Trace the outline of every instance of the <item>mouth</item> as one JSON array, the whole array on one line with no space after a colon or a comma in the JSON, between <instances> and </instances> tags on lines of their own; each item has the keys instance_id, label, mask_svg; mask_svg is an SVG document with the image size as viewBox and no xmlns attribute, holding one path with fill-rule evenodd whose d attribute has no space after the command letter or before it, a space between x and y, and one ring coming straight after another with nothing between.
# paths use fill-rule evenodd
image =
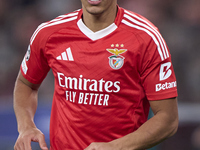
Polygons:
<instances>
[{"instance_id":1,"label":"mouth","mask_svg":"<svg viewBox=\"0 0 200 150\"><path fill-rule=\"evenodd\" d=\"M96 5L100 4L102 0L88 0L88 3L92 5Z\"/></svg>"}]
</instances>

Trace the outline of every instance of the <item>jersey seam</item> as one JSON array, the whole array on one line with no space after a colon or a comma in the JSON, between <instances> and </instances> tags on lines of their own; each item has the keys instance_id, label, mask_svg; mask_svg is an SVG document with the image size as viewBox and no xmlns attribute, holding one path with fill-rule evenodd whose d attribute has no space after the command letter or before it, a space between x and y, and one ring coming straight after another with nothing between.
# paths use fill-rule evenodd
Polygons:
<instances>
[{"instance_id":1,"label":"jersey seam","mask_svg":"<svg viewBox=\"0 0 200 150\"><path fill-rule=\"evenodd\" d=\"M60 28L49 35L47 39L46 40L44 47L44 52L45 58L47 61L48 62L48 60L46 54L47 49L46 46L48 43L48 42L52 35L56 33L56 32L60 32L59 31L64 29L65 28L67 27L65 26L61 28ZM70 24L72 22L71 20ZM75 21L77 20L72 20ZM48 64L49 64L50 63L48 63Z\"/></svg>"}]
</instances>

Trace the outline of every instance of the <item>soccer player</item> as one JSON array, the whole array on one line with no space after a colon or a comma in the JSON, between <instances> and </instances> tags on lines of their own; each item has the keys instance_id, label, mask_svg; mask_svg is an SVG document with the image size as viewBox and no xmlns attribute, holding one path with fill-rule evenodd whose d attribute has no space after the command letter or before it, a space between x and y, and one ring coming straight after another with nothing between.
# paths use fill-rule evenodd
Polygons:
<instances>
[{"instance_id":1,"label":"soccer player","mask_svg":"<svg viewBox=\"0 0 200 150\"><path fill-rule=\"evenodd\" d=\"M14 147L15 150L31 150L31 141L38 142L42 150L48 150L44 136L34 123L34 115L37 108L37 96L39 87L49 70L52 69L55 79L55 90L52 105L50 127L50 150L57 150L133 150L138 149L143 150L151 147L170 137L176 132L178 125L177 100L177 90L176 80L169 51L164 40L155 26L145 18L133 12L123 9L117 5L117 0L81 0L82 4L82 9L58 17L48 22L41 24L36 30L30 40L30 45L21 65L20 71L16 81L14 92L14 108L18 124L19 135ZM155 114L151 119L147 120L150 106Z\"/></svg>"}]
</instances>

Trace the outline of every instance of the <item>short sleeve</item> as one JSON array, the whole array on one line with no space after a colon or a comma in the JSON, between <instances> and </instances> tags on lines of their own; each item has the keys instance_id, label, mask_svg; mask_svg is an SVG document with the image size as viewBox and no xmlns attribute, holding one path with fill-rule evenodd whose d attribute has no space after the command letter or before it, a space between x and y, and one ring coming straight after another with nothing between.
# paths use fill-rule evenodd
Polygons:
<instances>
[{"instance_id":1,"label":"short sleeve","mask_svg":"<svg viewBox=\"0 0 200 150\"><path fill-rule=\"evenodd\" d=\"M50 69L49 65L48 64L47 59L45 56L45 43L46 43L44 38L39 38L42 37L39 33L36 38L35 38L33 42L31 42L25 55L23 60L21 64L20 70L21 70L23 76L30 82L34 84L40 84L46 76Z\"/></svg>"},{"instance_id":2,"label":"short sleeve","mask_svg":"<svg viewBox=\"0 0 200 150\"><path fill-rule=\"evenodd\" d=\"M148 100L159 100L177 97L177 84L175 74L172 63L171 58L171 56L167 46L165 42L162 38L163 42L162 45L160 45L156 44L154 40L151 40L148 44L146 52L144 56L142 64L143 68L141 74L141 78L142 84Z\"/></svg>"}]
</instances>

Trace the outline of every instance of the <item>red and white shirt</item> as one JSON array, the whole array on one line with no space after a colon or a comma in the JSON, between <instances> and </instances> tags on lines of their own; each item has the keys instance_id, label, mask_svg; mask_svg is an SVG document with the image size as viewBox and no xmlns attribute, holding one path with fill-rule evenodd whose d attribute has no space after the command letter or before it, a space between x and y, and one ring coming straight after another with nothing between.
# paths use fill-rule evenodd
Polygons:
<instances>
[{"instance_id":1,"label":"red and white shirt","mask_svg":"<svg viewBox=\"0 0 200 150\"><path fill-rule=\"evenodd\" d=\"M164 40L155 26L142 16L119 7L117 16L114 23L102 30L95 32L86 27L81 18L82 14L82 9L75 12L60 16L53 20L42 24L37 28L30 41L30 46L21 65L21 71L24 77L29 81L35 84L41 83L51 68L55 77L55 90L53 100L50 127L50 141L52 150L82 150L88 146L91 142L107 142L121 137L138 129L147 119L149 111L149 101L154 100L160 100L175 97L177 96L176 80L171 61L170 53Z\"/></svg>"}]
</instances>

